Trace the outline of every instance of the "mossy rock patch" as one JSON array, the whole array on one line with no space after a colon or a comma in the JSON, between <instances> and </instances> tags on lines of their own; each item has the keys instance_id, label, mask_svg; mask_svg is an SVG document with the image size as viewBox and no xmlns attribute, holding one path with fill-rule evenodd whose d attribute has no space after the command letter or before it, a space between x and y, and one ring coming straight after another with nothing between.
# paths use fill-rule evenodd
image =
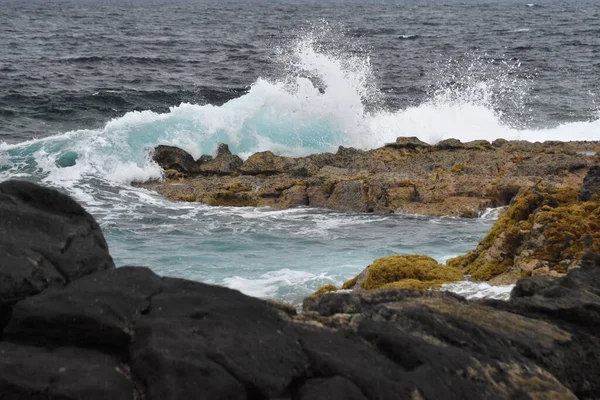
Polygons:
<instances>
[{"instance_id":1,"label":"mossy rock patch","mask_svg":"<svg viewBox=\"0 0 600 400\"><path fill-rule=\"evenodd\" d=\"M465 255L448 260L448 265L470 275L473 280L488 281L495 283L512 283L523 276L539 275L563 276L570 268L577 267L583 256L589 252L600 254L600 203L596 201L580 201L577 196L579 188L569 187L560 189L538 185L521 192L503 213L487 235L474 250Z\"/></svg>"}]
</instances>

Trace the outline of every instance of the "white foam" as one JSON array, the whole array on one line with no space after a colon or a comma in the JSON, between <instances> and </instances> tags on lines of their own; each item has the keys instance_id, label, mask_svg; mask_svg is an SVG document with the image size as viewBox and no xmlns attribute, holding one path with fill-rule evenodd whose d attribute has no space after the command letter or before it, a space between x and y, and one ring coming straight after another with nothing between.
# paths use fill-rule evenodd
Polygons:
<instances>
[{"instance_id":1,"label":"white foam","mask_svg":"<svg viewBox=\"0 0 600 400\"><path fill-rule=\"evenodd\" d=\"M510 297L510 293L514 287L514 285L491 285L485 282L462 281L443 285L440 290L453 292L463 296L468 299L482 299L486 298L489 299L508 300Z\"/></svg>"},{"instance_id":2,"label":"white foam","mask_svg":"<svg viewBox=\"0 0 600 400\"><path fill-rule=\"evenodd\" d=\"M286 269L267 272L255 278L246 278L238 276L234 276L223 280L222 284L230 288L238 290L250 296L267 299L276 297L288 300L297 300L302 298L313 291L319 285L327 283L341 284L324 273L316 275L309 272ZM284 293L286 297L281 297Z\"/></svg>"},{"instance_id":3,"label":"white foam","mask_svg":"<svg viewBox=\"0 0 600 400\"><path fill-rule=\"evenodd\" d=\"M487 208L479 217L480 219L485 220L497 220L500 214L506 207L497 207L495 208Z\"/></svg>"}]
</instances>

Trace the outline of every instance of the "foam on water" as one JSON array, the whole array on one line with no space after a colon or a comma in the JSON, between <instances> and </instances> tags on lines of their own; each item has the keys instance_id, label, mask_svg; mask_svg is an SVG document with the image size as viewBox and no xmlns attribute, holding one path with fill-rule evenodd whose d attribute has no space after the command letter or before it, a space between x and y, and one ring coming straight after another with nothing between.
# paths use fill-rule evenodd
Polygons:
<instances>
[{"instance_id":1,"label":"foam on water","mask_svg":"<svg viewBox=\"0 0 600 400\"><path fill-rule=\"evenodd\" d=\"M340 285L340 281L333 278L326 273L316 274L303 271L292 270L286 269L268 272L254 279L237 276L230 277L223 280L222 284L233 289L239 290L248 295L261 298L276 298L281 300L293 302L300 298L306 297L314 292L315 288L327 284Z\"/></svg>"}]
</instances>

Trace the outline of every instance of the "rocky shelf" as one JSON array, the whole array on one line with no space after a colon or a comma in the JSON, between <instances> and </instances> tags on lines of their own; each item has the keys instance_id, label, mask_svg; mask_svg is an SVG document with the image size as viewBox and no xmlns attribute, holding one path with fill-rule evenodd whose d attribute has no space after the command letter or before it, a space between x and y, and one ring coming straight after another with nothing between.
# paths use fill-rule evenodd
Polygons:
<instances>
[{"instance_id":1,"label":"rocky shelf","mask_svg":"<svg viewBox=\"0 0 600 400\"><path fill-rule=\"evenodd\" d=\"M565 216L589 215L579 219L596 231L579 230L562 251L571 261L560 276L531 276L519 280L508 301L470 301L448 292L377 287L386 280L374 269L353 281L352 290L324 292L305 299L302 314L286 304L252 298L231 289L156 275L148 268L131 266L115 267L98 224L76 201L54 190L19 181L0 182L0 399L88 400L253 399L307 400L426 399L594 399L600 392L600 257L596 213L600 203L600 168L591 168L578 192L536 187L518 196L511 207L525 211L506 220L500 227L506 231L525 221L534 223L519 243L535 242L553 256L556 243L539 240L538 232ZM459 261L452 267L461 272L462 261L485 262L480 256L502 241L499 233ZM426 265L440 278L438 267L422 257L411 261ZM407 263L394 262L393 271L405 271ZM530 207L521 208L520 199L533 199ZM528 249L518 246L514 252Z\"/></svg>"},{"instance_id":2,"label":"rocky shelf","mask_svg":"<svg viewBox=\"0 0 600 400\"><path fill-rule=\"evenodd\" d=\"M191 155L176 147L160 145L153 151L153 159L164 169L164 179L139 184L173 200L199 202L217 206L268 206L278 208L307 206L344 211L387 213L394 212L441 216L476 217L487 208L507 205L519 190L538 184L550 184L558 188L578 186L590 166L600 164L600 142L555 142L533 143L498 139L492 143L482 140L464 143L456 139L446 139L433 147L413 137L399 137L394 143L369 151L340 147L336 153L326 153L297 158L279 156L269 151L253 154L244 161L231 153L227 145L220 145L216 156L205 155L196 160Z\"/></svg>"}]
</instances>

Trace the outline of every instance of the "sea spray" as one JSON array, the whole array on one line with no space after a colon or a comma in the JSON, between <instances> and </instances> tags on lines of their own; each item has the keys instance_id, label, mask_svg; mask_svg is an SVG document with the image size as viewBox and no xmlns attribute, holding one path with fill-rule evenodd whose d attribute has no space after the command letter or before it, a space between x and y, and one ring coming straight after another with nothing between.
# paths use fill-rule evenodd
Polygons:
<instances>
[{"instance_id":1,"label":"sea spray","mask_svg":"<svg viewBox=\"0 0 600 400\"><path fill-rule=\"evenodd\" d=\"M305 32L276 57L286 75L275 79L258 78L245 94L220 106L186 104L171 107L169 112L160 114L151 111L131 112L110 121L101 129L81 130L17 144L0 144L0 178L27 176L68 189L92 178L120 184L160 177L160 170L148 157L152 148L159 144L170 144L182 147L195 156L213 152L219 142L229 143L231 150L245 157L256 151L270 150L282 155L297 156L326 151L335 151L338 145L369 149L394 141L397 136L415 136L430 143L451 137L463 140L506 138L535 141L550 140L598 140L600 130L600 120L566 123L553 128L537 129L518 127L510 113L525 113L524 102L530 77L520 78L519 63L496 62L484 56L466 55L464 60L451 60L441 65L428 99L419 105L398 110L386 110L383 106L368 52L363 48L348 48L349 39L339 34L330 42L340 46L324 45L326 35L332 35L338 28L329 25Z\"/></svg>"}]
</instances>

